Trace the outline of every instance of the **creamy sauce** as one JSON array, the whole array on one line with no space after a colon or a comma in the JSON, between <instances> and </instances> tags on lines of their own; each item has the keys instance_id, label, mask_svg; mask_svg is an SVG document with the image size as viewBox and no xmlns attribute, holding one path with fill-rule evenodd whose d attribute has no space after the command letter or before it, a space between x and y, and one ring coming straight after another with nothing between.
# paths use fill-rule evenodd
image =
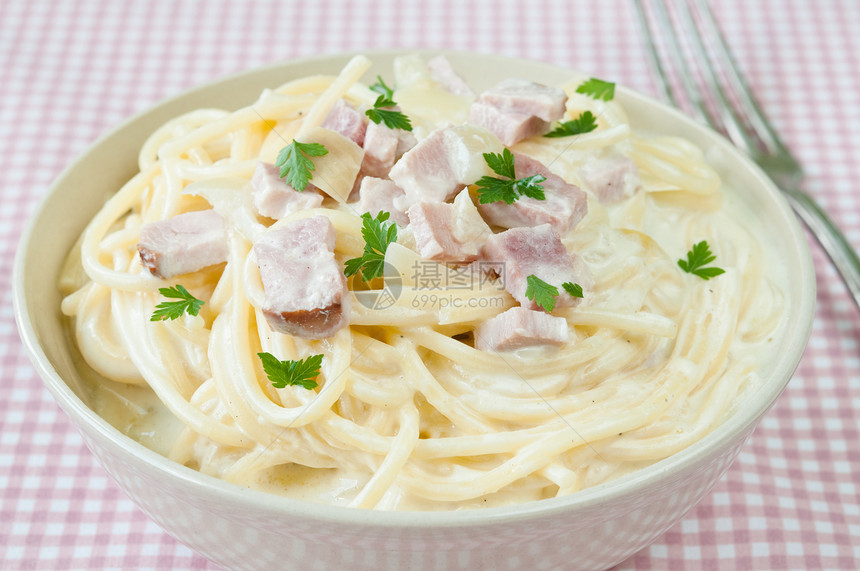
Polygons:
<instances>
[{"instance_id":1,"label":"creamy sauce","mask_svg":"<svg viewBox=\"0 0 860 571\"><path fill-rule=\"evenodd\" d=\"M232 341L247 336L248 346L294 351L296 346L231 315L232 305L256 296L253 282L241 293L215 275L199 277L200 287L209 294L207 307L227 324L219 332L201 317L163 333L130 335L129 352L140 349L137 362L162 364L165 372L178 361L175 378L165 380L152 373L180 415L191 394L203 396L191 408L207 417L209 435L192 433L148 386L109 381L94 373L86 375L93 409L117 429L160 455L181 459L190 467L241 485L301 500L348 506L373 484L373 468L389 455L375 443L397 441L408 408L418 415L418 442L410 441L411 475L398 476L369 508L432 511L523 503L572 492L634 472L690 445L728 417L743 397L758 388L787 325L780 309L784 296L774 285L789 279L788 268L767 257L767 236L716 155L711 158L725 178L720 192L713 192L705 171L696 194L643 177L644 189L623 202L605 207L590 195L588 215L572 233L562 237L565 247L579 255L600 285L574 311L604 311L629 316L641 312L679 329L626 330L610 322L571 326L572 343L564 349L532 348L509 354L489 365L452 339L494 314L484 309L435 324L436 341L413 322L361 325L343 348L332 338L312 347L342 360L340 371L354 370L330 407L308 425L294 424L313 403L260 382L247 354L228 360ZM408 57L401 64L400 104L416 121L418 135L443 121L463 120L467 100L430 89L421 66ZM623 123L604 130L610 138L584 149L565 149L563 158L551 143L522 143L566 180L581 186L577 168L604 155L607 144L631 154L636 144ZM152 333L145 313L157 297L143 288L114 307L108 293L93 302L91 327L105 335L83 333L87 347L121 347L115 326L106 315L134 316L139 330ZM730 274L706 285L688 280L674 264L697 240L710 242ZM717 310L707 315L715 339L679 330L691 314L680 311L687 303L716 307L719 298L738 303L741 326L733 328ZM504 473L484 487L474 481L499 472L514 472L531 457L523 451L543 450L554 461L509 482ZM410 287L409 270L417 255L402 243L388 256ZM698 166L696 152L667 141L658 151L681 156L672 167ZM347 245L360 240L356 219L340 226L338 240ZM599 435L582 446L560 425L578 417L575 433ZM459 437L457 453L432 449L434 439ZM628 417L652 421L619 430L605 428ZM431 494L433 481L451 482L441 490L452 497L437 502ZM109 355L104 369L128 372L128 363ZM583 355L576 365L551 369L554 364L581 350ZM249 244L235 245L241 279ZM116 248L116 267L134 267L123 248ZM417 359L438 386L423 378L409 358ZM63 304L68 315L81 299L72 293ZM607 343L589 353L588 344L605 334ZM717 365L696 362L684 352L688 345L700 348L689 353ZM72 269L66 275L78 287L86 280ZM309 465L277 460L292 454L307 460ZM458 493L470 484L479 491L462 500ZM130 217L113 225L129 224L131 237L139 220ZM208 392L197 389L211 377L219 379ZM491 448L477 448L472 437L491 441ZM239 312L240 318L254 313L252 302ZM277 440L294 437L298 451ZM359 435L339 433L352 422ZM343 379L327 376L323 390ZM309 352L312 346L300 340L297 352ZM713 340L715 356L700 347ZM265 231L250 224L238 233ZM264 404L245 403L243 397L258 397ZM737 371L730 384L716 381ZM654 440L654 458L643 457ZM380 346L364 353L373 339ZM766 252L756 259L756 243ZM396 344L412 335L411 345ZM297 419L287 416L304 406ZM348 216L337 209L335 221ZM751 290L732 291L750 283Z\"/></svg>"}]
</instances>

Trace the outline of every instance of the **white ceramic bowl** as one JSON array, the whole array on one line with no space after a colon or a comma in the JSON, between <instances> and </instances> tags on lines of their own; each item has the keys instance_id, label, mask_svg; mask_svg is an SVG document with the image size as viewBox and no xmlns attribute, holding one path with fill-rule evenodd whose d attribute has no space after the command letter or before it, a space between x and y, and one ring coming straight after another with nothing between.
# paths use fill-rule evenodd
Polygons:
<instances>
[{"instance_id":1,"label":"white ceramic bowl","mask_svg":"<svg viewBox=\"0 0 860 571\"><path fill-rule=\"evenodd\" d=\"M230 569L559 569L601 569L620 562L659 537L705 495L729 467L753 429L787 384L804 350L812 320L815 294L814 272L804 234L778 191L764 174L723 139L676 112L638 94L619 87L617 97L629 113L633 127L686 137L702 147L720 173L745 192L740 199L758 215L758 221L782 260L791 261L794 279L784 283L792 323L777 359L764 370L766 386L746 400L734 416L702 440L676 455L635 473L567 497L502 508L442 513L373 512L299 502L237 487L168 461L117 431L91 409L80 372L75 368L75 349L63 324L57 280L64 258L79 234L107 197L135 173L138 150L149 132L171 117L198 107L238 108L256 99L261 90L293 78L319 73L336 73L350 57L344 54L290 62L237 75L175 97L133 118L97 142L58 178L27 227L17 254L14 279L16 316L24 345L47 387L79 429L93 453L137 505L170 534L212 560ZM545 64L487 55L448 53L452 63L468 77L475 88L482 89L508 76L521 76L552 85L570 79L570 72ZM370 53L374 65L365 78L388 73L396 52Z\"/></svg>"}]
</instances>

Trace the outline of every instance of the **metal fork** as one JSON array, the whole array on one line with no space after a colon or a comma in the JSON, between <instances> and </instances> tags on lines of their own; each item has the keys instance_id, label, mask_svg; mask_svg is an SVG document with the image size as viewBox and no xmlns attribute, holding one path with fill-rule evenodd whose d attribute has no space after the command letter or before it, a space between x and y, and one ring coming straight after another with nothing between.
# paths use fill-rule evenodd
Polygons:
<instances>
[{"instance_id":1,"label":"metal fork","mask_svg":"<svg viewBox=\"0 0 860 571\"><path fill-rule=\"evenodd\" d=\"M684 0L668 2L672 9L670 16L666 0L652 0L646 12L645 0L634 0L647 44L647 49L665 99L679 108L686 108L717 131L727 136L736 146L745 151L780 188L795 212L811 231L831 260L860 310L860 258L827 214L801 187L804 172L768 121L754 98L723 37L707 2L703 0ZM673 69L677 80L674 88L669 69ZM658 38L664 38L664 45L658 46Z\"/></svg>"}]
</instances>

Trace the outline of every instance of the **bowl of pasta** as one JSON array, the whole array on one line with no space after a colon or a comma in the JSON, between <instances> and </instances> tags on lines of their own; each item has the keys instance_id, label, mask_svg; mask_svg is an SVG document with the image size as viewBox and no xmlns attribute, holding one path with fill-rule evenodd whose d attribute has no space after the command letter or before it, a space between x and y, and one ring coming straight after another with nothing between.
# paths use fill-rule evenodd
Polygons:
<instances>
[{"instance_id":1,"label":"bowl of pasta","mask_svg":"<svg viewBox=\"0 0 860 571\"><path fill-rule=\"evenodd\" d=\"M434 569L605 568L623 560L659 537L713 487L790 379L804 350L814 310L815 275L803 231L772 182L723 138L642 95L602 79L540 63L480 54L383 51L293 61L243 73L179 95L129 120L96 143L60 176L29 223L15 262L15 310L24 345L48 388L118 485L165 531L226 568Z\"/></svg>"}]
</instances>

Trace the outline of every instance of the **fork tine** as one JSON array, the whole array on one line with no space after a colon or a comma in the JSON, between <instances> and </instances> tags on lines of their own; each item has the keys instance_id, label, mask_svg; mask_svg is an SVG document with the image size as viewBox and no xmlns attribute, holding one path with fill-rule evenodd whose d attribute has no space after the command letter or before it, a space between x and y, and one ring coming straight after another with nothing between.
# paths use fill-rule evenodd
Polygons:
<instances>
[{"instance_id":1,"label":"fork tine","mask_svg":"<svg viewBox=\"0 0 860 571\"><path fill-rule=\"evenodd\" d=\"M741 118L730 102L715 69L715 63L709 54L702 38L701 30L693 16L688 3L683 1L676 3L676 10L679 14L688 36L692 36L691 46L693 51L693 56L698 58L702 63L703 79L714 96L716 107L714 113L718 115L722 125L722 129L734 144L750 154L756 151L758 144L756 139L751 136L745 128ZM709 32L717 31L712 20Z\"/></svg>"},{"instance_id":2,"label":"fork tine","mask_svg":"<svg viewBox=\"0 0 860 571\"><path fill-rule=\"evenodd\" d=\"M828 255L851 294L856 306L860 309L860 259L846 238L830 218L800 186L804 170L780 139L755 100L730 51L706 0L696 0L693 11L686 2L691 0L674 0L673 18L680 24L674 27L663 0L652 0L647 14L643 0L636 0L635 4L654 68L660 79L667 100L680 107L677 97L679 90L672 85L670 71L679 75L690 102L696 105L695 112L716 130L726 132L737 146L748 151L750 156L781 189L798 216L802 219ZM683 57L677 35L692 35L693 39L687 38L693 56ZM669 41L658 47L656 37L662 33L668 35ZM712 116L703 101L704 96L717 109ZM703 67L694 84L691 66L697 68ZM665 61L675 69L667 71L662 65ZM701 59L700 66L689 63ZM722 117L723 125L714 125Z\"/></svg>"},{"instance_id":3,"label":"fork tine","mask_svg":"<svg viewBox=\"0 0 860 571\"><path fill-rule=\"evenodd\" d=\"M711 9L707 2L703 0L698 0L697 5L698 13L703 26L707 29L706 33L714 40L713 47L720 58L727 64L723 66L723 72L730 83L739 101L751 126L769 153L788 152L784 144L765 117L763 112L753 96L748 84L744 77L740 74L738 65L721 32Z\"/></svg>"},{"instance_id":4,"label":"fork tine","mask_svg":"<svg viewBox=\"0 0 860 571\"><path fill-rule=\"evenodd\" d=\"M659 53L655 38L659 36L668 37L670 44L665 50L671 59L671 64L679 77L686 97L694 106L693 110L698 119L710 124L712 128L719 129L719 125L715 124L708 113L700 92L692 80L692 72L682 54L682 49L663 1L651 2L652 17L656 20L656 30L643 12L642 19L648 30L647 34L657 66L666 90L671 94L672 90L671 82L668 75L659 63ZM670 100L680 108L677 98L670 96ZM667 33L659 34L660 29Z\"/></svg>"},{"instance_id":5,"label":"fork tine","mask_svg":"<svg viewBox=\"0 0 860 571\"><path fill-rule=\"evenodd\" d=\"M637 0L635 3L641 26L646 33L649 57L660 78L663 96L677 107L684 107L673 92L669 69L664 68L661 61L669 61L682 86L687 99L692 103L694 116L710 125L713 129L725 133L735 145L751 155L759 155L762 145L768 153L787 152L786 148L770 125L754 98L729 49L706 0L696 0L693 10L687 0L675 0L669 3L664 0L655 0L649 3L652 22L647 16L643 0ZM686 51L694 61L699 61L700 79L710 97L714 107L710 110L705 103L705 97L694 79L696 75L684 55L685 51L677 38L685 36L689 45ZM656 40L657 36L668 36L668 45L663 46L663 59ZM675 26L666 6L667 2L672 8L679 25ZM730 92L736 96L737 105L733 104L729 97ZM718 77L721 72L726 81Z\"/></svg>"},{"instance_id":6,"label":"fork tine","mask_svg":"<svg viewBox=\"0 0 860 571\"><path fill-rule=\"evenodd\" d=\"M668 101L678 108L680 103L675 98L669 82L666 70L663 68L655 40L655 36L646 15L642 0L637 0L634 4L639 19L640 29L646 32L645 35L647 43L649 59L653 69L657 70L657 74L659 81L659 87L664 100Z\"/></svg>"}]
</instances>

